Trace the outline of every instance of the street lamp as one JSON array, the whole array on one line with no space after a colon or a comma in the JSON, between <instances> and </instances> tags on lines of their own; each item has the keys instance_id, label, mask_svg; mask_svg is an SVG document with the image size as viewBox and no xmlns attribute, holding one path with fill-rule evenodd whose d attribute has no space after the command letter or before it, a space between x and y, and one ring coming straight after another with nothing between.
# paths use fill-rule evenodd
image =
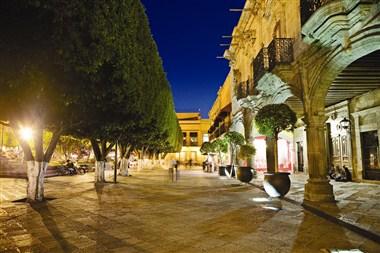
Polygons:
<instances>
[{"instance_id":1,"label":"street lamp","mask_svg":"<svg viewBox=\"0 0 380 253\"><path fill-rule=\"evenodd\" d=\"M21 127L19 131L19 133L22 139L26 141L27 141L31 140L33 136L33 132L31 128L27 127Z\"/></svg>"},{"instance_id":2,"label":"street lamp","mask_svg":"<svg viewBox=\"0 0 380 253\"><path fill-rule=\"evenodd\" d=\"M347 131L349 129L350 125L350 122L345 116L344 119L340 121L340 122L339 124L341 128Z\"/></svg>"}]
</instances>

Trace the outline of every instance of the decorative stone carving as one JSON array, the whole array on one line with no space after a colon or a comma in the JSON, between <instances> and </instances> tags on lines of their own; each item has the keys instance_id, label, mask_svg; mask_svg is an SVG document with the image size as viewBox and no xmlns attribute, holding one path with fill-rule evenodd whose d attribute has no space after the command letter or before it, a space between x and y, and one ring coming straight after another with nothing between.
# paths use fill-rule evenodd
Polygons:
<instances>
[{"instance_id":1,"label":"decorative stone carving","mask_svg":"<svg viewBox=\"0 0 380 253\"><path fill-rule=\"evenodd\" d=\"M236 56L234 52L233 53L230 49L226 49L228 50L225 50L223 57L228 60L229 60L229 64L230 68L235 68L236 64Z\"/></svg>"},{"instance_id":2,"label":"decorative stone carving","mask_svg":"<svg viewBox=\"0 0 380 253\"><path fill-rule=\"evenodd\" d=\"M266 105L271 104L276 104L283 103L289 98L294 96L289 86L285 83L277 76L271 73L266 73L260 80L256 89L258 92L258 94L253 96L248 96L245 98L239 100L240 106L244 108L248 108L255 112L256 112L261 108Z\"/></svg>"}]
</instances>

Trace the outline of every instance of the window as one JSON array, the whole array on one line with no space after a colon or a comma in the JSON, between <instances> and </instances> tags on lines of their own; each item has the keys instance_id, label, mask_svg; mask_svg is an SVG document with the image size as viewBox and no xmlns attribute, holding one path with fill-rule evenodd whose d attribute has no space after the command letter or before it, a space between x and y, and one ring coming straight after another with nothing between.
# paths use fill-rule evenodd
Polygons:
<instances>
[{"instance_id":1,"label":"window","mask_svg":"<svg viewBox=\"0 0 380 253\"><path fill-rule=\"evenodd\" d=\"M203 142L209 142L209 135L207 134L203 134Z\"/></svg>"},{"instance_id":2,"label":"window","mask_svg":"<svg viewBox=\"0 0 380 253\"><path fill-rule=\"evenodd\" d=\"M342 156L345 158L348 158L348 147L347 136L342 136L341 139L342 149L341 147L342 152Z\"/></svg>"},{"instance_id":3,"label":"window","mask_svg":"<svg viewBox=\"0 0 380 253\"><path fill-rule=\"evenodd\" d=\"M198 144L198 133L196 132L190 132L190 145L193 146L197 146Z\"/></svg>"},{"instance_id":4,"label":"window","mask_svg":"<svg viewBox=\"0 0 380 253\"><path fill-rule=\"evenodd\" d=\"M340 148L339 137L334 137L336 138L332 138L333 154L334 157L340 157Z\"/></svg>"},{"instance_id":5,"label":"window","mask_svg":"<svg viewBox=\"0 0 380 253\"><path fill-rule=\"evenodd\" d=\"M183 132L183 145L186 146L187 142L187 133L185 132Z\"/></svg>"}]
</instances>

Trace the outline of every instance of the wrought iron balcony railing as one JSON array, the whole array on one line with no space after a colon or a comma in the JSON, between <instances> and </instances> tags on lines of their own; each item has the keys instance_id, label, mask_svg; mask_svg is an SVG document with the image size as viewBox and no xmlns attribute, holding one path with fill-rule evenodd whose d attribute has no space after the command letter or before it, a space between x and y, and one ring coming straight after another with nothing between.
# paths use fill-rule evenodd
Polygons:
<instances>
[{"instance_id":1,"label":"wrought iron balcony railing","mask_svg":"<svg viewBox=\"0 0 380 253\"><path fill-rule=\"evenodd\" d=\"M277 64L290 64L293 60L293 39L287 38L274 38L267 48L262 48L256 57L253 62L254 84L256 86L261 78L263 77L265 73L274 69Z\"/></svg>"},{"instance_id":2,"label":"wrought iron balcony railing","mask_svg":"<svg viewBox=\"0 0 380 253\"><path fill-rule=\"evenodd\" d=\"M288 38L275 38L277 39L273 39L271 43L269 44L267 52L268 52L268 58L269 62L268 67L268 71L272 71L276 65L277 64L290 64L293 60L293 40Z\"/></svg>"},{"instance_id":3,"label":"wrought iron balcony railing","mask_svg":"<svg viewBox=\"0 0 380 253\"><path fill-rule=\"evenodd\" d=\"M254 81L254 85L256 86L258 82L265 73L267 71L269 64L268 56L267 52L267 48L263 47L265 48L262 48L255 58L253 62L253 69Z\"/></svg>"},{"instance_id":4,"label":"wrought iron balcony railing","mask_svg":"<svg viewBox=\"0 0 380 253\"><path fill-rule=\"evenodd\" d=\"M251 80L247 80L247 81L242 82L237 85L236 91L236 95L238 100L244 98L245 98L248 96L254 95L254 88L253 83Z\"/></svg>"},{"instance_id":5,"label":"wrought iron balcony railing","mask_svg":"<svg viewBox=\"0 0 380 253\"><path fill-rule=\"evenodd\" d=\"M316 10L330 2L335 1L333 0L301 0L301 25L304 25L307 21L312 15Z\"/></svg>"}]
</instances>

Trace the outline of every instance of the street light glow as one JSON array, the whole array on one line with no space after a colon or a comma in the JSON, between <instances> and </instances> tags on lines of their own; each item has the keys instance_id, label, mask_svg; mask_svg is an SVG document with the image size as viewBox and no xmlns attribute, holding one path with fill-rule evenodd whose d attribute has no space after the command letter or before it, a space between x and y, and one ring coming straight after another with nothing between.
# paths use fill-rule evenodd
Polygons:
<instances>
[{"instance_id":1,"label":"street light glow","mask_svg":"<svg viewBox=\"0 0 380 253\"><path fill-rule=\"evenodd\" d=\"M31 128L26 127L22 127L20 130L20 135L23 140L27 141L31 140L32 136L33 136L33 132Z\"/></svg>"}]
</instances>

